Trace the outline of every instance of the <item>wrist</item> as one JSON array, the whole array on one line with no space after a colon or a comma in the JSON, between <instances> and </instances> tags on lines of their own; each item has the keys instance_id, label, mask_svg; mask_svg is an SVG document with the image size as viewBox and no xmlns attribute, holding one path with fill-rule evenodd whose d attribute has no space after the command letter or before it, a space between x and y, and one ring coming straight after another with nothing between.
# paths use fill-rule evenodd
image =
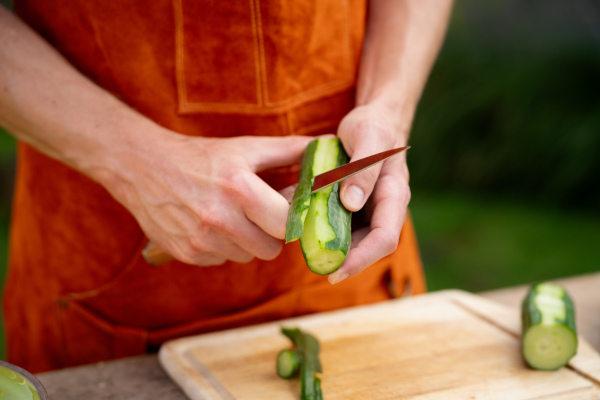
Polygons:
<instances>
[{"instance_id":1,"label":"wrist","mask_svg":"<svg viewBox=\"0 0 600 400\"><path fill-rule=\"evenodd\" d=\"M406 145L414 117L417 101L407 96L400 96L396 93L382 92L368 99L363 99L362 103L357 101L357 107L364 107L373 110L374 114L378 116L377 119L385 125L392 127L392 130L395 137L396 146L402 146Z\"/></svg>"},{"instance_id":2,"label":"wrist","mask_svg":"<svg viewBox=\"0 0 600 400\"><path fill-rule=\"evenodd\" d=\"M126 112L122 118L116 117L113 123L109 123L98 133L95 148L88 154L78 152L78 169L102 185L112 194L120 200L125 187L139 179L140 174L147 174L151 172L161 158L161 154L168 146L168 142L178 136L148 119L134 113Z\"/></svg>"}]
</instances>

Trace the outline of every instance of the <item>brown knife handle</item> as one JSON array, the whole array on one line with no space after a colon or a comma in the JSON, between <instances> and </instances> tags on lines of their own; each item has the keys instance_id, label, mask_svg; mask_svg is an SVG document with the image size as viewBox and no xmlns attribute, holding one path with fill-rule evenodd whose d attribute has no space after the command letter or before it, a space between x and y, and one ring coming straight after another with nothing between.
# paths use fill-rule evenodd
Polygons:
<instances>
[{"instance_id":1,"label":"brown knife handle","mask_svg":"<svg viewBox=\"0 0 600 400\"><path fill-rule=\"evenodd\" d=\"M148 263L154 266L159 266L175 259L169 254L152 242L148 242L146 246L142 251L142 255Z\"/></svg>"}]
</instances>

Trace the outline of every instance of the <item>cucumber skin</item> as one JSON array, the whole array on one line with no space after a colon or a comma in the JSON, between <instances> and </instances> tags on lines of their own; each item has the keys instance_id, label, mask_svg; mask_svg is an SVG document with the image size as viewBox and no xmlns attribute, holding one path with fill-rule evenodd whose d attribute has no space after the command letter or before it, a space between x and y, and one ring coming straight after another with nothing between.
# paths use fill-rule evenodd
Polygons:
<instances>
[{"instance_id":1,"label":"cucumber skin","mask_svg":"<svg viewBox=\"0 0 600 400\"><path fill-rule=\"evenodd\" d=\"M537 290L539 285L543 284L543 282L532 285L522 304L522 336L526 333L530 326L538 324L542 322L542 312L537 307L534 302L535 298L538 294ZM566 311L565 316L566 316L565 320L556 320L555 322L566 326L576 334L575 317L574 306L572 300L567 292L563 289L563 295L562 300L565 305Z\"/></svg>"},{"instance_id":2,"label":"cucumber skin","mask_svg":"<svg viewBox=\"0 0 600 400\"><path fill-rule=\"evenodd\" d=\"M286 328L282 327L281 330L283 334L289 338L296 347L295 351L299 355L300 361L300 371L301 393L300 400L323 400L323 395L321 385L321 379L315 375L315 372L322 373L322 366L319 357L320 345L317 339L310 334L304 333L297 328Z\"/></svg>"},{"instance_id":3,"label":"cucumber skin","mask_svg":"<svg viewBox=\"0 0 600 400\"><path fill-rule=\"evenodd\" d=\"M351 242L351 222L352 212L348 211L341 202L340 193L339 193L341 182L338 183L334 184L328 200L328 220L333 229L336 234L336 239L327 242L325 248L331 250L340 250L347 256ZM348 163L349 159L340 142L340 150L337 163L337 166L343 165Z\"/></svg>"},{"instance_id":4,"label":"cucumber skin","mask_svg":"<svg viewBox=\"0 0 600 400\"><path fill-rule=\"evenodd\" d=\"M543 318L542 313L535 304L535 297L539 294L538 289L539 285L545 284L545 282L540 282L532 285L522 303L522 338L524 338L530 327L542 323ZM555 323L566 326L575 336L577 339L577 334L575 322L575 314L574 305L571 298L565 289L561 287L562 291L562 300L565 306L565 319L555 319Z\"/></svg>"},{"instance_id":5,"label":"cucumber skin","mask_svg":"<svg viewBox=\"0 0 600 400\"><path fill-rule=\"evenodd\" d=\"M291 204L286 227L286 243L302 238L305 217L311 203L316 198L317 193L311 194L314 177L313 170L313 162L319 140L333 140L331 139L317 139L309 143L303 155L298 185ZM340 182L334 184L327 200L328 220L337 237L326 243L324 249L333 250L340 250L346 256L351 246L351 221L352 213L343 206L340 197ZM337 139L338 155L336 166L344 165L350 160L340 141ZM312 267L307 255L302 248L304 258L310 270L316 274L325 275L334 272L333 270L323 273Z\"/></svg>"},{"instance_id":6,"label":"cucumber skin","mask_svg":"<svg viewBox=\"0 0 600 400\"><path fill-rule=\"evenodd\" d=\"M299 175L298 186L294 194L290 208L286 225L285 244L297 240L302 236L304 223L304 218L309 207L313 181L312 162L318 144L318 140L314 140L309 143L303 154Z\"/></svg>"}]
</instances>

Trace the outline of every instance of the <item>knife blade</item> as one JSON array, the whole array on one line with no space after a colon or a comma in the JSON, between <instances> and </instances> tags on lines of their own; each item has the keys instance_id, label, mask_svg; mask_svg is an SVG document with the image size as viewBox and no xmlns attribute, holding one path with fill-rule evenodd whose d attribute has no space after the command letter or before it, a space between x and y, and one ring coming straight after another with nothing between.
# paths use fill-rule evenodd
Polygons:
<instances>
[{"instance_id":1,"label":"knife blade","mask_svg":"<svg viewBox=\"0 0 600 400\"><path fill-rule=\"evenodd\" d=\"M322 189L348 178L385 160L411 147L409 146L402 147L382 152L351 162L321 174L314 177L311 195ZM278 191L290 204L298 184L294 184Z\"/></svg>"},{"instance_id":2,"label":"knife blade","mask_svg":"<svg viewBox=\"0 0 600 400\"><path fill-rule=\"evenodd\" d=\"M350 177L387 159L401 152L410 148L410 145L378 153L346 164L318 175L313 180L313 184L311 194L315 193L320 190ZM157 266L172 260L174 258L151 241L142 251L143 256L149 264ZM298 184L294 184L279 191L280 194L286 199L288 203L291 203Z\"/></svg>"}]
</instances>

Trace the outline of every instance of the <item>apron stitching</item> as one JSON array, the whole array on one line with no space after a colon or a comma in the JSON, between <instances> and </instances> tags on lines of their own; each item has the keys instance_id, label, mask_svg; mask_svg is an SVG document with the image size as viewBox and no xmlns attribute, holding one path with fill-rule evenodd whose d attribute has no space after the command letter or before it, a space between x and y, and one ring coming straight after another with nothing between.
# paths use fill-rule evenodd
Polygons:
<instances>
[{"instance_id":1,"label":"apron stitching","mask_svg":"<svg viewBox=\"0 0 600 400\"><path fill-rule=\"evenodd\" d=\"M184 66L183 55L183 26L182 5L180 0L175 0L173 3L175 20L176 30L176 78L178 90L178 97L183 109L188 107L188 105L183 73Z\"/></svg>"},{"instance_id":2,"label":"apron stitching","mask_svg":"<svg viewBox=\"0 0 600 400\"><path fill-rule=\"evenodd\" d=\"M290 111L286 111L285 113L285 117L287 130L287 135L291 135L293 131L291 117L291 113Z\"/></svg>"},{"instance_id":3,"label":"apron stitching","mask_svg":"<svg viewBox=\"0 0 600 400\"><path fill-rule=\"evenodd\" d=\"M193 111L214 111L212 110L229 111L244 110L261 112L260 111L270 112L283 111L291 108L296 107L308 102L321 100L323 98L318 98L319 95L334 95L336 90L340 90L352 88L355 83L351 80L338 80L328 84L300 93L293 97L276 103L270 103L270 107L261 107L254 104L232 103L185 103L185 107L181 107L182 111L192 112ZM323 93L329 90L333 90L328 93Z\"/></svg>"},{"instance_id":4,"label":"apron stitching","mask_svg":"<svg viewBox=\"0 0 600 400\"><path fill-rule=\"evenodd\" d=\"M259 107L263 105L262 92L261 72L260 63L260 56L258 46L258 37L256 19L256 15L255 6L253 0L249 0L250 4L251 18L253 38L254 55L254 59L256 75L256 88L258 103Z\"/></svg>"},{"instance_id":5,"label":"apron stitching","mask_svg":"<svg viewBox=\"0 0 600 400\"><path fill-rule=\"evenodd\" d=\"M328 126L334 126L340 123L339 119L335 119L337 120L330 120L324 121L307 126L304 127L293 132L292 135L303 135L311 131L312 131Z\"/></svg>"},{"instance_id":6,"label":"apron stitching","mask_svg":"<svg viewBox=\"0 0 600 400\"><path fill-rule=\"evenodd\" d=\"M265 102L266 105L270 105L268 97L268 88L266 72L266 67L263 36L262 26L262 22L260 8L260 0L256 0L255 7L256 5L256 13L258 29L258 34L260 46L260 58L262 69L263 84L262 86L264 94Z\"/></svg>"},{"instance_id":7,"label":"apron stitching","mask_svg":"<svg viewBox=\"0 0 600 400\"><path fill-rule=\"evenodd\" d=\"M320 95L330 94L326 91L350 87L354 84L352 74L344 79L335 80L299 93L284 100L276 102L270 102L268 98L268 86L266 70L266 59L264 48L262 21L260 10L260 0L250 0L253 42L258 44L258 60L254 59L257 70L257 88L258 104L245 103L207 102L188 102L183 71L184 66L183 53L183 20L181 0L174 0L176 27L177 55L176 59L177 69L177 82L179 90L180 111L185 112L221 110L222 111L233 111L246 109L250 111L265 109L264 105L272 111L284 111L315 99ZM349 8L347 0L343 1L346 9L345 15L346 19L346 56L351 71L354 70L351 61L351 55L349 17Z\"/></svg>"},{"instance_id":8,"label":"apron stitching","mask_svg":"<svg viewBox=\"0 0 600 400\"><path fill-rule=\"evenodd\" d=\"M345 13L346 21L346 35L347 57L347 61L351 72L351 76L354 75L354 70L355 68L352 62L352 50L350 36L351 36L350 31L350 20L349 13L350 7L347 0L345 0L344 3L346 11Z\"/></svg>"},{"instance_id":9,"label":"apron stitching","mask_svg":"<svg viewBox=\"0 0 600 400\"><path fill-rule=\"evenodd\" d=\"M348 84L352 85L353 83L352 79L348 78L344 79L340 79L329 82L320 86L315 87L299 93L287 99L281 101L275 102L271 102L267 105L272 106L277 106L282 105L284 106L288 103L294 104L299 103L306 99L310 100L311 96L315 96L327 91L327 90Z\"/></svg>"},{"instance_id":10,"label":"apron stitching","mask_svg":"<svg viewBox=\"0 0 600 400\"><path fill-rule=\"evenodd\" d=\"M90 25L93 27L94 37L99 48L105 61L109 67L110 73L112 80L113 85L119 90L118 97L122 97L122 93L121 86L117 80L115 75L113 66L112 61L108 56L104 43L100 34L96 23L93 18L89 18Z\"/></svg>"}]
</instances>

